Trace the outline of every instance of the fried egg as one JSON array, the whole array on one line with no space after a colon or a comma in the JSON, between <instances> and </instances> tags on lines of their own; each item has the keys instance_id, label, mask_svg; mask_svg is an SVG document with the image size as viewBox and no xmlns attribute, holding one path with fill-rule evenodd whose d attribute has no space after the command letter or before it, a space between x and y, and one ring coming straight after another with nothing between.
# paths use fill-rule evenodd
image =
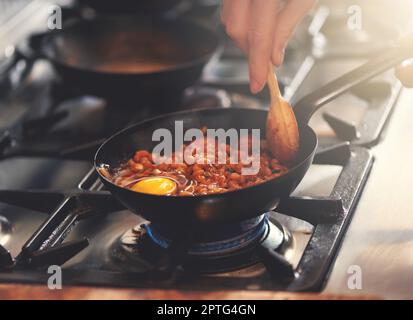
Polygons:
<instances>
[{"instance_id":1,"label":"fried egg","mask_svg":"<svg viewBox=\"0 0 413 320\"><path fill-rule=\"evenodd\" d=\"M177 186L176 182L168 178L162 177L149 177L140 180L131 187L131 190L142 193L156 195L169 195L173 194L176 190Z\"/></svg>"}]
</instances>

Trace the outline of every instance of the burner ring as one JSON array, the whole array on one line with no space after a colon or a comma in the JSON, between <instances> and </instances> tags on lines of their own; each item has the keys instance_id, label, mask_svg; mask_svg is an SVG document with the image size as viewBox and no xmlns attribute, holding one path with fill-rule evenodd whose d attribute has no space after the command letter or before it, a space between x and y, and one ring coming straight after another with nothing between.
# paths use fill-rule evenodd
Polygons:
<instances>
[{"instance_id":1,"label":"burner ring","mask_svg":"<svg viewBox=\"0 0 413 320\"><path fill-rule=\"evenodd\" d=\"M185 263L184 268L202 274L218 274L230 272L247 268L259 264L260 260L256 253L256 247L265 241L270 241L270 246L284 256L294 245L294 240L289 230L285 228L282 224L264 214L259 221L258 227L246 231L242 236L251 240L236 246L230 249L221 247L215 247L208 243L207 246L212 251L205 251L205 248L198 252L192 248ZM119 269L136 272L144 270L158 264L162 259L167 251L167 247L162 247L151 238L149 233L154 229L148 228L148 222L129 230L118 238L113 244L110 251L111 261L108 266L112 269Z\"/></svg>"},{"instance_id":2,"label":"burner ring","mask_svg":"<svg viewBox=\"0 0 413 320\"><path fill-rule=\"evenodd\" d=\"M268 218L266 214L257 217L236 223L214 226L200 231L192 246L189 251L189 255L212 255L214 256L228 254L232 252L243 248L257 241L265 234L268 227ZM166 249L170 246L171 241L168 235L171 231L161 226L150 224L144 224L143 227L150 239L161 248Z\"/></svg>"}]
</instances>

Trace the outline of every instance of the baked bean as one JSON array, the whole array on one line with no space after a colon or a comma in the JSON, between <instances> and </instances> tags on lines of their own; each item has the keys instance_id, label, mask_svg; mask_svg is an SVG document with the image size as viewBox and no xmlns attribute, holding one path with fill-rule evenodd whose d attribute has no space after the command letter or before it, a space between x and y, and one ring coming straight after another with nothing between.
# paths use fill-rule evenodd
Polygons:
<instances>
[{"instance_id":1,"label":"baked bean","mask_svg":"<svg viewBox=\"0 0 413 320\"><path fill-rule=\"evenodd\" d=\"M241 175L237 173L233 172L235 173L231 173L229 177L230 179L231 180L236 181L240 181Z\"/></svg>"},{"instance_id":2,"label":"baked bean","mask_svg":"<svg viewBox=\"0 0 413 320\"><path fill-rule=\"evenodd\" d=\"M141 162L139 161L143 158L146 158L152 161L152 154L145 150L140 150L136 152L133 158L135 162Z\"/></svg>"}]
</instances>

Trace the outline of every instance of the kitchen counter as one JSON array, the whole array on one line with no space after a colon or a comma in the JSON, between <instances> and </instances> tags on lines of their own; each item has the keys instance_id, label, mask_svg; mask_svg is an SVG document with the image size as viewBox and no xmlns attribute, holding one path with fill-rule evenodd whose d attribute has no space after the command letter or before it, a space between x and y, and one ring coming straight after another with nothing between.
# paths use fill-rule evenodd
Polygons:
<instances>
[{"instance_id":1,"label":"kitchen counter","mask_svg":"<svg viewBox=\"0 0 413 320\"><path fill-rule=\"evenodd\" d=\"M60 290L50 290L44 286L14 285L0 285L0 299L45 299L50 300L57 299L74 300L72 299L93 300L99 299L112 300L127 299L133 300L137 299L166 300L239 300L322 300L333 300L358 299L362 300L375 299L379 297L361 295L351 296L347 296L331 294L294 293L273 292L261 291L257 292L243 291L225 291L205 293L199 292L187 292L168 290L149 290L127 289L116 289L94 288L79 287L73 288L67 287Z\"/></svg>"},{"instance_id":2,"label":"kitchen counter","mask_svg":"<svg viewBox=\"0 0 413 320\"><path fill-rule=\"evenodd\" d=\"M346 234L331 275L324 293L335 294L373 294L389 299L413 299L413 210L412 206L413 196L411 191L413 174L412 170L413 158L413 90L404 90L397 105L382 142L372 149L375 159L375 163L370 177L364 190L352 221ZM347 285L349 277L348 271L350 266L360 266L362 273L362 290L350 290Z\"/></svg>"}]
</instances>

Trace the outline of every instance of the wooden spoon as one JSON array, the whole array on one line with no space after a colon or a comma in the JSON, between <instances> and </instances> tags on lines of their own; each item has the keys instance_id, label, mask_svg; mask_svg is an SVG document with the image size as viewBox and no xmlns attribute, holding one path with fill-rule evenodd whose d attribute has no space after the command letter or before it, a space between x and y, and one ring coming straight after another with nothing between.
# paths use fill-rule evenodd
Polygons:
<instances>
[{"instance_id":1,"label":"wooden spoon","mask_svg":"<svg viewBox=\"0 0 413 320\"><path fill-rule=\"evenodd\" d=\"M271 99L271 105L267 117L266 138L268 147L273 157L277 159L284 164L290 164L295 158L299 149L299 133L297 121L291 105L282 97L274 70L273 66L270 62L270 69L268 75L268 83Z\"/></svg>"}]
</instances>

